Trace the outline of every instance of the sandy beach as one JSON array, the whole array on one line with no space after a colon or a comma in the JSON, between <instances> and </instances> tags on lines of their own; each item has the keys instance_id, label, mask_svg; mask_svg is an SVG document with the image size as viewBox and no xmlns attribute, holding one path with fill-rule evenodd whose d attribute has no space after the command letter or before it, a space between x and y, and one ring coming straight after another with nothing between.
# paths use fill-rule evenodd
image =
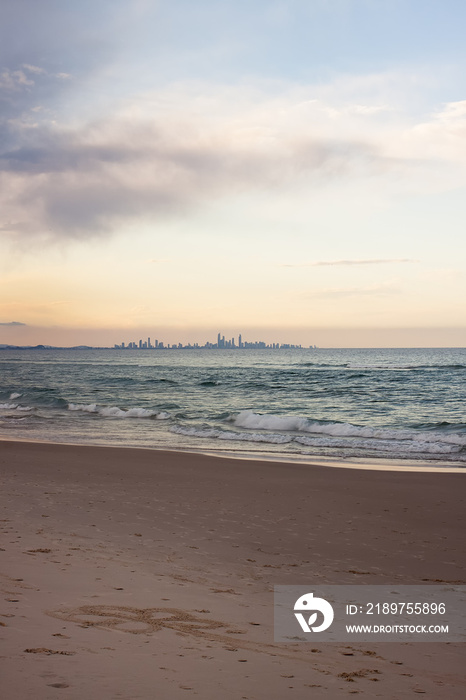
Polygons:
<instances>
[{"instance_id":1,"label":"sandy beach","mask_svg":"<svg viewBox=\"0 0 466 700\"><path fill-rule=\"evenodd\" d=\"M392 584L465 583L464 529L465 511L463 474L376 471L228 459L208 455L121 448L76 446L2 441L0 447L1 474L1 602L0 615L2 696L7 700L98 697L103 700L199 697L203 699L342 698L352 694L369 698L412 698L417 694L448 700L465 697L464 645L443 643L327 644L275 644L273 640L273 584Z\"/></svg>"}]
</instances>

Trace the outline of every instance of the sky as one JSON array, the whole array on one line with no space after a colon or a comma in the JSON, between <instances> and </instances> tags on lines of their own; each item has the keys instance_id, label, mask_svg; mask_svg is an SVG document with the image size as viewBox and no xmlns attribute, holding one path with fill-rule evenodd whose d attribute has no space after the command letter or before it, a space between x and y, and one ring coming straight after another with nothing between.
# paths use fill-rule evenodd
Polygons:
<instances>
[{"instance_id":1,"label":"sky","mask_svg":"<svg viewBox=\"0 0 466 700\"><path fill-rule=\"evenodd\" d=\"M149 336L169 342L215 342L218 330L228 337L242 332L243 339L348 347L466 346L466 193L466 41L466 3L462 0L216 0L80 0L79 4L50 0L2 0L0 14L0 344L111 345Z\"/></svg>"}]
</instances>

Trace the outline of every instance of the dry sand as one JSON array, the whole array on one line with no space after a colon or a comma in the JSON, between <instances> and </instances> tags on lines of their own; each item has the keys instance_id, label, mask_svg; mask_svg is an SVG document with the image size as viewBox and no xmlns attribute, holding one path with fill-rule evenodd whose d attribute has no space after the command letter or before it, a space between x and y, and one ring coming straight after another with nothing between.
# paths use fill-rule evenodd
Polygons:
<instances>
[{"instance_id":1,"label":"dry sand","mask_svg":"<svg viewBox=\"0 0 466 700\"><path fill-rule=\"evenodd\" d=\"M273 643L273 584L417 584L441 581L465 583L463 474L386 472L225 459L212 456L159 451L7 442L0 443L2 520L0 635L1 692L3 700L44 699L146 700L197 697L204 699L337 699L355 695L367 698L404 699L421 694L430 698L452 700L466 697L463 644L420 643L280 645Z\"/></svg>"}]
</instances>

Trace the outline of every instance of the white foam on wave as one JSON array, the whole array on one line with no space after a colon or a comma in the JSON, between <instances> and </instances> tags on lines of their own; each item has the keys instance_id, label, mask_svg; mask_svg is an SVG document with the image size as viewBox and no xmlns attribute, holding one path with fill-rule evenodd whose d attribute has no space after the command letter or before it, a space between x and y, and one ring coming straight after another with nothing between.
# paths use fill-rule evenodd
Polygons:
<instances>
[{"instance_id":1,"label":"white foam on wave","mask_svg":"<svg viewBox=\"0 0 466 700\"><path fill-rule=\"evenodd\" d=\"M73 411L79 411L93 413L98 413L98 409L96 404L82 405L83 404L78 405L71 403L69 404L68 405L68 410Z\"/></svg>"},{"instance_id":2,"label":"white foam on wave","mask_svg":"<svg viewBox=\"0 0 466 700\"><path fill-rule=\"evenodd\" d=\"M259 442L277 444L283 444L291 442L294 439L290 436L286 436L278 434L265 434L245 433L219 430L212 428L205 428L205 429L176 425L170 428L171 432L187 436L206 438L214 438L222 440L245 441Z\"/></svg>"},{"instance_id":3,"label":"white foam on wave","mask_svg":"<svg viewBox=\"0 0 466 700\"><path fill-rule=\"evenodd\" d=\"M170 414L166 412L150 410L138 407L125 410L115 406L111 407L100 407L96 404L82 405L84 404L74 404L70 403L68 406L68 410L73 411L78 411L88 413L97 414L103 417L127 419L128 418L154 418L158 420L165 420L170 418Z\"/></svg>"},{"instance_id":4,"label":"white foam on wave","mask_svg":"<svg viewBox=\"0 0 466 700\"><path fill-rule=\"evenodd\" d=\"M13 400L18 398L22 396L22 394L20 393L14 392L9 396L10 400Z\"/></svg>"},{"instance_id":5,"label":"white foam on wave","mask_svg":"<svg viewBox=\"0 0 466 700\"><path fill-rule=\"evenodd\" d=\"M4 403L0 404L0 410L13 410L21 412L29 412L34 410L34 408L29 406L21 406L17 404L11 403Z\"/></svg>"},{"instance_id":6,"label":"white foam on wave","mask_svg":"<svg viewBox=\"0 0 466 700\"><path fill-rule=\"evenodd\" d=\"M235 432L212 428L201 428L189 426L174 425L169 430L174 433L197 438L276 444L283 444L296 443L307 447L320 448L363 450L395 454L437 454L441 455L454 454L462 450L459 446L419 441L405 442L407 441L374 440L352 439L351 441L329 437L313 437L286 435L275 433Z\"/></svg>"},{"instance_id":7,"label":"white foam on wave","mask_svg":"<svg viewBox=\"0 0 466 700\"><path fill-rule=\"evenodd\" d=\"M412 441L380 440L373 440L369 439L363 440L355 438L350 441L341 440L329 438L310 438L303 436L298 436L293 438L294 442L307 446L318 447L346 448L357 449L370 450L389 453L406 454L420 454L424 453L433 454L455 454L461 451L461 447L456 445L448 445L434 442Z\"/></svg>"},{"instance_id":8,"label":"white foam on wave","mask_svg":"<svg viewBox=\"0 0 466 700\"><path fill-rule=\"evenodd\" d=\"M238 427L254 430L276 430L288 432L301 432L328 435L335 437L351 438L355 437L379 440L411 441L427 443L450 444L461 446L466 446L466 436L455 433L425 432L418 432L412 430L377 428L358 426L348 423L321 423L298 416L283 416L271 414L258 414L249 410L245 410L236 415L231 415L228 420Z\"/></svg>"},{"instance_id":9,"label":"white foam on wave","mask_svg":"<svg viewBox=\"0 0 466 700\"><path fill-rule=\"evenodd\" d=\"M305 431L309 425L309 421L305 418L292 416L287 417L270 414L266 415L261 414L257 414L249 410L245 410L236 415L230 415L229 420L236 426L256 430Z\"/></svg>"}]
</instances>

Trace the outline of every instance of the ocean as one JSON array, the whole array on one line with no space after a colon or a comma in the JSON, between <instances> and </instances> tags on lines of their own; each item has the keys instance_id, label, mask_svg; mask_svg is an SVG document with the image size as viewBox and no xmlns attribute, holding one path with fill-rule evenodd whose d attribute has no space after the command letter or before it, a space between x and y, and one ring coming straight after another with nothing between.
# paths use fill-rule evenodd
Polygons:
<instances>
[{"instance_id":1,"label":"ocean","mask_svg":"<svg viewBox=\"0 0 466 700\"><path fill-rule=\"evenodd\" d=\"M464 397L466 370L466 349L432 349L172 350L51 350L0 350L0 437L58 442L171 449L316 461L335 460L429 464L466 467L466 425Z\"/></svg>"}]
</instances>

